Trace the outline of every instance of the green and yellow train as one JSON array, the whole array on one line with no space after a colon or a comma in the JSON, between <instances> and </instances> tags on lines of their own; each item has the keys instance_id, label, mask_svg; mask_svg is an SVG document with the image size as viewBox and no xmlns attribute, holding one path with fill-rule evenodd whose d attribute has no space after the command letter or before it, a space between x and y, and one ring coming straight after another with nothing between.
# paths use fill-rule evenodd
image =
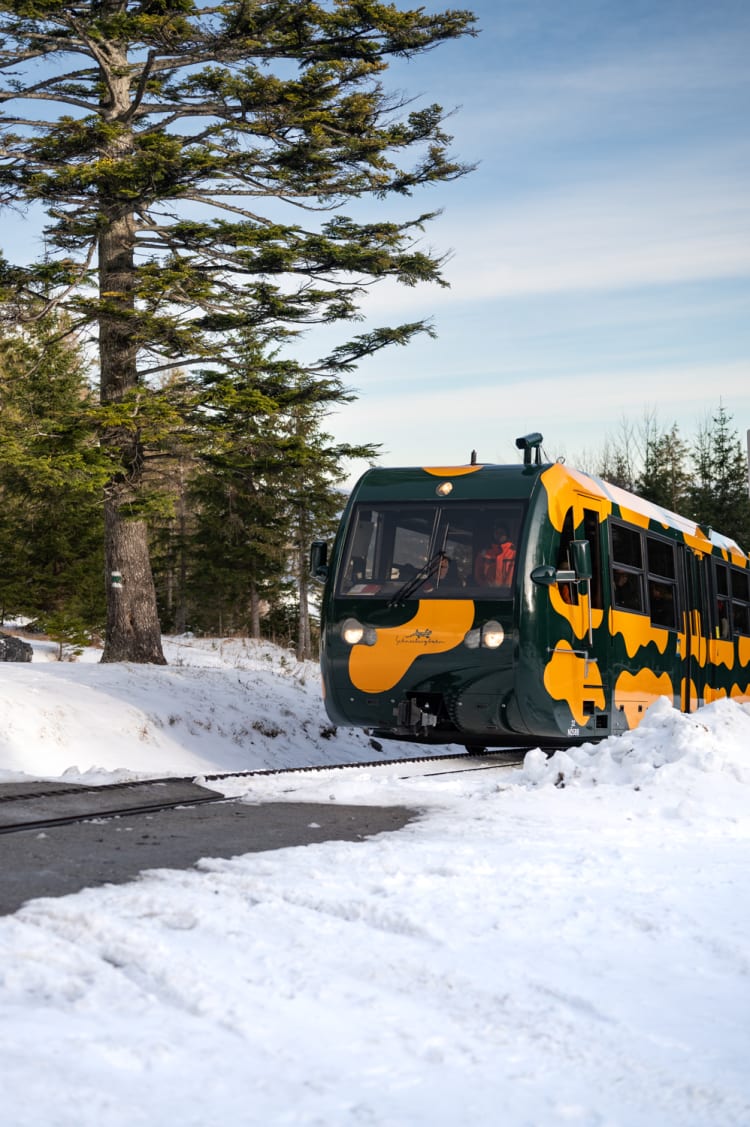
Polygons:
<instances>
[{"instance_id":1,"label":"green and yellow train","mask_svg":"<svg viewBox=\"0 0 750 1127\"><path fill-rule=\"evenodd\" d=\"M655 699L665 696L686 713L720 697L750 701L750 559L733 541L599 479L559 463L542 464L539 434L517 440L524 464L372 469L359 480L345 509L330 557L323 541L312 545L311 570L325 583L321 611L321 661L326 709L333 723L365 728L382 737L481 747L566 746L634 729Z\"/></svg>"}]
</instances>

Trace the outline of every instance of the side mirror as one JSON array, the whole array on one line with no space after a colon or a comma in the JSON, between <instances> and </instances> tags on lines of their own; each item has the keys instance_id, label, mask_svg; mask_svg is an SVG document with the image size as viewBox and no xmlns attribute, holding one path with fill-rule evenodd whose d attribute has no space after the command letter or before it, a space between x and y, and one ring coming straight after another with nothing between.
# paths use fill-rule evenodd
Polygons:
<instances>
[{"instance_id":1,"label":"side mirror","mask_svg":"<svg viewBox=\"0 0 750 1127\"><path fill-rule=\"evenodd\" d=\"M539 565L532 570L530 577L533 582L541 586L549 587L557 583L558 573L553 565Z\"/></svg>"},{"instance_id":2,"label":"side mirror","mask_svg":"<svg viewBox=\"0 0 750 1127\"><path fill-rule=\"evenodd\" d=\"M321 583L326 581L328 574L328 566L327 561L328 547L326 541L315 541L311 544L310 551L310 572L312 577Z\"/></svg>"},{"instance_id":3,"label":"side mirror","mask_svg":"<svg viewBox=\"0 0 750 1127\"><path fill-rule=\"evenodd\" d=\"M571 542L573 561L573 566L577 580L590 580L593 575L591 548L590 544L588 540L575 540Z\"/></svg>"}]
</instances>

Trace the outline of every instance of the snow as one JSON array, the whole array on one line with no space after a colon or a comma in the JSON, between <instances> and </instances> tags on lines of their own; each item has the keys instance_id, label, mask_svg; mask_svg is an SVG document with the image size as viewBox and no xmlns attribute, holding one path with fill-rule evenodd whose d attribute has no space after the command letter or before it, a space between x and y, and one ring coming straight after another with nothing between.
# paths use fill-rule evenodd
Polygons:
<instances>
[{"instance_id":1,"label":"snow","mask_svg":"<svg viewBox=\"0 0 750 1127\"><path fill-rule=\"evenodd\" d=\"M445 774L429 763L241 779L209 784L249 802L308 801L411 806L422 812L406 829L357 843L331 842L223 860L207 858L189 871L152 870L132 883L31 902L0 921L0 1067L5 1127L301 1125L305 1127L496 1127L718 1127L750 1124L750 707L723 700L685 717L660 700L632 735L545 756L532 750L522 768ZM269 645L184 638L167 640L168 668L44 661L0 667L0 782L31 776L96 782L170 773L192 775L257 767L378 760L414 750L397 743L374 748L365 734L331 729L321 706L317 668Z\"/></svg>"}]
</instances>

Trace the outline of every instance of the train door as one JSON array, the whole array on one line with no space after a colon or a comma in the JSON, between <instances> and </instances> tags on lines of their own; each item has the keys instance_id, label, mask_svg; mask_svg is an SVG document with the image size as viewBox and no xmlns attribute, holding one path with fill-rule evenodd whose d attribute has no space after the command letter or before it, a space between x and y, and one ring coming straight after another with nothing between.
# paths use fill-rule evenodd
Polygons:
<instances>
[{"instance_id":1,"label":"train door","mask_svg":"<svg viewBox=\"0 0 750 1127\"><path fill-rule=\"evenodd\" d=\"M680 676L680 709L685 712L692 712L703 703L706 685L709 622L709 562L707 557L698 554L686 546L680 545L678 549L681 595L680 633L679 641L681 665Z\"/></svg>"},{"instance_id":2,"label":"train door","mask_svg":"<svg viewBox=\"0 0 750 1127\"><path fill-rule=\"evenodd\" d=\"M608 649L606 633L602 628L604 622L603 545L602 537L606 534L606 525L600 512L582 501L580 514L583 539L588 543L591 556L591 577L582 594L586 631L586 638L594 671L590 671L586 681L587 694L584 707L591 714L595 735L608 735L611 697L610 672L607 661Z\"/></svg>"},{"instance_id":3,"label":"train door","mask_svg":"<svg viewBox=\"0 0 750 1127\"><path fill-rule=\"evenodd\" d=\"M545 673L545 686L552 697L563 701L570 709L573 722L567 734L606 735L608 726L606 646L602 644L601 626L603 621L601 524L599 511L588 504L589 497L577 496L563 518L556 567L557 573L571 579L560 579L551 593L552 609L558 613L552 628L555 633L550 662ZM583 540L588 543L591 562L591 578L582 582L574 579L576 543Z\"/></svg>"}]
</instances>

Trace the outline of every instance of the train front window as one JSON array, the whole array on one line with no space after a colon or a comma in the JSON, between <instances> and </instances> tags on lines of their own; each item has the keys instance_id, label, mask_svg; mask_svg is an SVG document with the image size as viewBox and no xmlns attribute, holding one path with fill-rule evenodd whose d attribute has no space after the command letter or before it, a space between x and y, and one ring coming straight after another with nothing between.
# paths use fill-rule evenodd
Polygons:
<instances>
[{"instance_id":1,"label":"train front window","mask_svg":"<svg viewBox=\"0 0 750 1127\"><path fill-rule=\"evenodd\" d=\"M339 586L341 591L348 594L377 594L384 585L405 581L426 563L435 525L434 506L397 511L391 509L360 506L355 512Z\"/></svg>"},{"instance_id":2,"label":"train front window","mask_svg":"<svg viewBox=\"0 0 750 1127\"><path fill-rule=\"evenodd\" d=\"M338 595L391 597L425 570L424 578L407 598L452 598L477 596L484 587L492 587L497 597L510 598L524 506L517 502L489 503L452 503L359 505L354 510L337 583Z\"/></svg>"}]
</instances>

